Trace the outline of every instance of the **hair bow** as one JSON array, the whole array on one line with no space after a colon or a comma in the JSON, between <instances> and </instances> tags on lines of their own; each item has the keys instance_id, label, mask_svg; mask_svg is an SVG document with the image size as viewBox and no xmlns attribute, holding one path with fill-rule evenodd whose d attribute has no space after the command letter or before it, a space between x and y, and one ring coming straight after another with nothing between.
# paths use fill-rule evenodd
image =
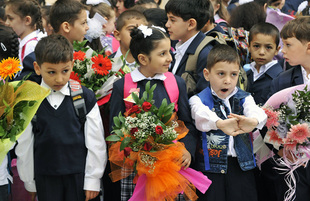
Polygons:
<instances>
[{"instance_id":1,"label":"hair bow","mask_svg":"<svg viewBox=\"0 0 310 201\"><path fill-rule=\"evenodd\" d=\"M105 3L109 5L110 7L111 5L111 3L107 0L87 0L86 3L88 5L98 5L100 3Z\"/></svg>"},{"instance_id":2,"label":"hair bow","mask_svg":"<svg viewBox=\"0 0 310 201\"><path fill-rule=\"evenodd\" d=\"M144 36L144 38L145 38L152 35L152 29L147 26L143 25L141 25L137 28L140 30L141 30Z\"/></svg>"}]
</instances>

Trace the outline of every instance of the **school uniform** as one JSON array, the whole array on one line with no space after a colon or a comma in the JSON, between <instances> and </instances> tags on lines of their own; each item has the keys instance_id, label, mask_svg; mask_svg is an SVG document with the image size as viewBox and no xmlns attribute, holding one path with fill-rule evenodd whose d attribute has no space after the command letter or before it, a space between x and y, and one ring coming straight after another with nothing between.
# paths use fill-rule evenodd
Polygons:
<instances>
[{"instance_id":1,"label":"school uniform","mask_svg":"<svg viewBox=\"0 0 310 201\"><path fill-rule=\"evenodd\" d=\"M70 94L70 90L67 83L61 90L57 91L51 90L51 94L44 99L36 113L36 121L29 124L22 136L18 140L18 144L16 148L17 162L18 171L27 191L36 192L40 201L66 201L70 200L74 201L85 200L85 194L84 190L100 191L100 180L103 174L107 160L106 147L102 123L98 107L94 93L83 86L83 94L86 106L87 113L85 122L81 122L75 111ZM42 80L41 86L49 88Z\"/></svg>"},{"instance_id":2,"label":"school uniform","mask_svg":"<svg viewBox=\"0 0 310 201\"><path fill-rule=\"evenodd\" d=\"M197 170L202 171L213 182L206 194L198 194L199 200L222 201L250 200L252 201L257 200L257 195L253 170L255 166L255 160L253 154L252 142L249 134L243 134L233 137L227 135L217 128L216 121L220 119L226 119L230 112L258 119L258 124L256 128L261 129L265 124L267 117L263 110L257 106L252 96L236 87L234 91L225 99L220 99L213 90L208 87L198 94L192 97L189 101L191 108L191 113L197 129L201 132L206 132L206 136L205 141L203 133L198 144L198 150L195 157L195 161L192 166ZM207 143L207 147L204 147L203 143Z\"/></svg>"},{"instance_id":3,"label":"school uniform","mask_svg":"<svg viewBox=\"0 0 310 201\"><path fill-rule=\"evenodd\" d=\"M181 76L185 71L186 63L189 56L195 54L195 52L200 43L205 37L204 33L200 32L199 32L194 36L192 37L182 44L180 42L176 44L176 49L175 60L171 63L171 67L169 71L176 75ZM198 76L197 81L197 91L200 91L199 92L208 86L208 82L205 79L203 75L203 70L206 66L207 62L207 56L212 48L213 46L212 44L208 44L207 46L203 48L199 54L197 61L196 67L196 71Z\"/></svg>"},{"instance_id":4,"label":"school uniform","mask_svg":"<svg viewBox=\"0 0 310 201\"><path fill-rule=\"evenodd\" d=\"M268 96L270 92L270 85L273 79L275 79L282 72L283 72L282 66L279 64L277 60L274 60L260 67L260 72L257 72L256 68L255 67L256 63L252 62L250 65L251 70L247 71L247 75L248 81L247 89L246 91L250 92L254 99L257 104L261 104L262 105L268 100Z\"/></svg>"},{"instance_id":5,"label":"school uniform","mask_svg":"<svg viewBox=\"0 0 310 201\"><path fill-rule=\"evenodd\" d=\"M271 87L271 91L269 95L270 96L277 92L290 87L302 84L309 82L310 78L306 71L301 65L295 67L281 73L277 78L272 81ZM269 183L271 182L275 187L275 192L270 192L275 194L277 201L283 201L285 193L288 189L288 187L284 180L284 174L279 173L282 171L273 171L274 169L280 167L275 163L272 157L262 164L266 163L265 172L264 174ZM293 201L308 201L310 196L310 168L309 164L305 167L300 167L293 172L296 178L296 191L295 193L296 197ZM281 157L277 155L277 150L273 149L276 155L274 157L276 158ZM261 133L264 138L265 132Z\"/></svg>"},{"instance_id":6,"label":"school uniform","mask_svg":"<svg viewBox=\"0 0 310 201\"><path fill-rule=\"evenodd\" d=\"M39 84L41 83L42 78L41 76L36 74L34 69L33 62L36 61L35 53L33 52L29 54L24 58L23 62L23 69L21 73L15 79L14 77L14 81L22 80L24 77L30 75L27 79L28 80L33 81Z\"/></svg>"},{"instance_id":7,"label":"school uniform","mask_svg":"<svg viewBox=\"0 0 310 201\"><path fill-rule=\"evenodd\" d=\"M189 132L186 137L181 140L189 152L194 155L195 151L195 144L187 143L192 141L192 138L196 138L196 130L192 122L190 115L190 109L188 104L188 100L186 92L186 86L184 80L178 76L175 76L176 80L179 90L178 109L177 113L178 119L183 121L189 130ZM147 78L136 68L131 74L132 81L137 83L137 88L140 89L139 93L139 97L142 97L142 95L145 90L145 85L149 80L151 85L157 84L154 94L153 98L155 102L154 105L159 108L164 98L166 99L168 104L171 103L163 81L167 77L163 74L158 74L151 78ZM126 109L124 101L124 85L125 79L123 78L114 83L113 88L111 99L110 112L110 121L113 122L112 120L114 116L118 116L119 112L124 113ZM126 178L122 180L123 184L122 189L121 200L127 200L131 197L133 190L132 182Z\"/></svg>"}]
</instances>

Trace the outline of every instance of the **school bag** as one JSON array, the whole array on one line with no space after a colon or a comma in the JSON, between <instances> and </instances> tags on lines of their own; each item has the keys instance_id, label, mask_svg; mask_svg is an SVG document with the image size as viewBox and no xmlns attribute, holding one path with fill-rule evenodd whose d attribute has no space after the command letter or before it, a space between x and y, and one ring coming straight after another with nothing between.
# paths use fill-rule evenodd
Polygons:
<instances>
[{"instance_id":1,"label":"school bag","mask_svg":"<svg viewBox=\"0 0 310 201\"><path fill-rule=\"evenodd\" d=\"M202 49L208 45L211 44L214 46L218 44L225 44L231 46L237 51L234 43L229 39L228 41L228 36L226 40L223 34L219 32L215 31L209 33L201 42L198 46L194 54L193 55L189 55L186 63L185 72L180 76L185 80L187 89L187 93L189 97L198 93L197 88L197 79L198 75L196 70L198 57ZM240 88L244 90L246 89L247 81L247 77L246 73L240 64L240 70L239 77L237 85Z\"/></svg>"},{"instance_id":2,"label":"school bag","mask_svg":"<svg viewBox=\"0 0 310 201\"><path fill-rule=\"evenodd\" d=\"M178 106L179 90L176 79L175 79L174 75L170 72L167 72L163 74L167 77L166 78L163 82L168 95L172 104L173 101L174 105L175 103L174 108L177 113L178 109ZM128 97L130 94L130 90L132 89L136 89L137 87L137 83L132 81L131 73L127 73L129 74L125 74L124 81L124 99ZM125 102L126 111L132 107L134 103L126 101Z\"/></svg>"},{"instance_id":3,"label":"school bag","mask_svg":"<svg viewBox=\"0 0 310 201\"><path fill-rule=\"evenodd\" d=\"M83 93L83 89L80 83L77 81L71 79L69 80L70 96L71 96L73 105L75 109L76 115L78 116L79 120L82 125L86 122L86 117L87 113L85 101ZM31 122L33 123L33 126L36 122L36 120L37 118L35 114Z\"/></svg>"}]
</instances>

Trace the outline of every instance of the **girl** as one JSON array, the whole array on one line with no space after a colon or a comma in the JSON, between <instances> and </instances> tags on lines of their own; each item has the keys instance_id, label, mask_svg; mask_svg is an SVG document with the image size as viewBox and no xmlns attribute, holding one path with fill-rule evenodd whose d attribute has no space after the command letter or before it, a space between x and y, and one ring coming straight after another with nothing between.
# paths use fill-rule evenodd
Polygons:
<instances>
[{"instance_id":1,"label":"girl","mask_svg":"<svg viewBox=\"0 0 310 201\"><path fill-rule=\"evenodd\" d=\"M6 16L6 24L14 30L20 39L19 53L19 57L22 63L27 55L33 52L38 40L44 36L44 32L42 24L42 19L41 10L40 6L36 0L9 0L6 4L5 10Z\"/></svg>"},{"instance_id":2,"label":"girl","mask_svg":"<svg viewBox=\"0 0 310 201\"><path fill-rule=\"evenodd\" d=\"M90 47L95 50L99 51L103 48L105 48L105 53L108 57L110 55L117 50L119 46L119 42L115 39L113 35L111 35L115 29L115 25L116 17L115 12L111 6L106 3L100 3L96 5L92 5L89 12L89 16L90 18L94 18L94 16L99 14L104 22L102 22L102 32L94 31L99 29L98 28L97 26L92 26L92 23L88 23L89 25L89 29L87 33L86 37L93 36L92 38L92 42L90 43ZM93 34L97 32L99 33L97 34Z\"/></svg>"},{"instance_id":3,"label":"girl","mask_svg":"<svg viewBox=\"0 0 310 201\"><path fill-rule=\"evenodd\" d=\"M178 105L177 114L180 120L182 120L190 131L183 140L188 151L183 154L182 162L182 166L188 167L191 160L191 154L194 154L195 145L190 143L196 132L194 125L192 123L190 116L190 111L185 83L183 79L177 76L172 75L170 72L167 73L170 64L172 60L170 53L170 40L168 36L164 31L165 30L161 28L147 27L142 25L132 30L131 35L130 50L136 61L140 66L123 78L114 83L111 99L110 114L110 122L113 122L113 117L118 115L120 112L124 113L126 109L124 99L125 98L124 94L129 94L129 89L127 90L124 84L128 82L132 82L136 84L139 89L140 98L145 90L145 84L150 81L151 85L158 84L154 92L154 98L156 107L160 107L162 100L166 97L168 104L172 102L169 97L172 97L173 94L167 85L163 83L173 80L176 82L179 93L178 100L174 102ZM122 180L121 181L121 200L128 200L132 195L134 187L132 181L134 174ZM167 79L168 76L170 80Z\"/></svg>"},{"instance_id":4,"label":"girl","mask_svg":"<svg viewBox=\"0 0 310 201\"><path fill-rule=\"evenodd\" d=\"M222 26L228 27L227 26L227 22L229 19L229 13L223 3L222 0L210 0L211 4L212 3L214 10L214 17L215 23L220 24Z\"/></svg>"}]
</instances>

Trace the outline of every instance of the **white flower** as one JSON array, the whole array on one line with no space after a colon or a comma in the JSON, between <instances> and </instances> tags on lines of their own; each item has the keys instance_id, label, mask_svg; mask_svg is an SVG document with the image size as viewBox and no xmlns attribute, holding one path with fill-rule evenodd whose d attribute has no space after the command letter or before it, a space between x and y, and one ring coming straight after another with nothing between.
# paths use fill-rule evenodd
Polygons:
<instances>
[{"instance_id":1,"label":"white flower","mask_svg":"<svg viewBox=\"0 0 310 201\"><path fill-rule=\"evenodd\" d=\"M137 28L140 30L141 30L144 36L144 38L145 38L152 35L152 29L147 27L148 26L142 25L141 25Z\"/></svg>"}]
</instances>

